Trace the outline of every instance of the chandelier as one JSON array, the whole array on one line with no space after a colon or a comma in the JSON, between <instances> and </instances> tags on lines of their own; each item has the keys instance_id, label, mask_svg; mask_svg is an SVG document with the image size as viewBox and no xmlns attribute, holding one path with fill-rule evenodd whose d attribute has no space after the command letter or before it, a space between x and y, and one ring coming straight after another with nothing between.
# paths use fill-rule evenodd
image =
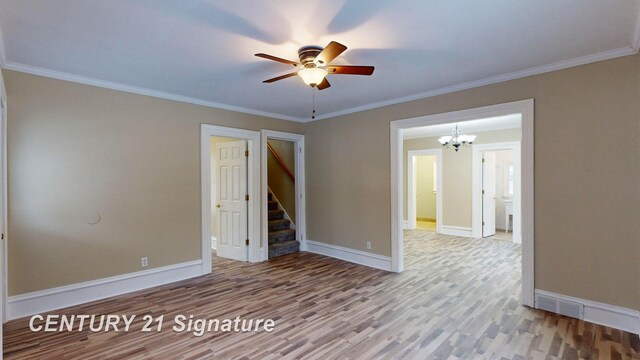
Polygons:
<instances>
[{"instance_id":1,"label":"chandelier","mask_svg":"<svg viewBox=\"0 0 640 360\"><path fill-rule=\"evenodd\" d=\"M456 153L462 145L468 147L475 141L476 135L464 135L461 129L458 128L457 123L454 130L452 130L452 136L441 136L438 140L445 148L449 148L451 144L454 148Z\"/></svg>"}]
</instances>

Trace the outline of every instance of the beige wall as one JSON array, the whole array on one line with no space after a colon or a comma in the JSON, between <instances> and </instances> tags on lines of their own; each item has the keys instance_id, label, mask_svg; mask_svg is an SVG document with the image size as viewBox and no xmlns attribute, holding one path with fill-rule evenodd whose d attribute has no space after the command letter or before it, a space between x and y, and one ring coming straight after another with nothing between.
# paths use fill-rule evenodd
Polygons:
<instances>
[{"instance_id":1,"label":"beige wall","mask_svg":"<svg viewBox=\"0 0 640 360\"><path fill-rule=\"evenodd\" d=\"M445 226L455 226L472 228L472 153L471 148L463 147L457 152L452 148L442 150L442 159L443 183L441 187L443 192L442 217L441 223ZM477 137L475 144L485 144L521 140L521 128L482 132L473 132ZM442 147L438 141L439 136L433 137L403 140L403 158L405 173L407 169L407 162L408 151L412 150L429 149ZM404 176L404 219L407 220L407 176Z\"/></svg>"},{"instance_id":2,"label":"beige wall","mask_svg":"<svg viewBox=\"0 0 640 360\"><path fill-rule=\"evenodd\" d=\"M255 130L263 128L302 134L304 127L300 124L137 95L9 71L4 71L9 103L8 127L9 187L9 295L13 295L132 272L140 270L140 258L147 255L150 268L199 259L201 255L200 143L200 123L206 123ZM88 225L84 218L95 213L102 217L97 225Z\"/></svg>"},{"instance_id":3,"label":"beige wall","mask_svg":"<svg viewBox=\"0 0 640 360\"><path fill-rule=\"evenodd\" d=\"M289 216L294 225L296 221L295 212L295 183L289 177L271 152L267 151L268 185L271 190ZM294 143L290 141L277 140L269 138L268 142L291 173L295 175L295 162Z\"/></svg>"},{"instance_id":4,"label":"beige wall","mask_svg":"<svg viewBox=\"0 0 640 360\"><path fill-rule=\"evenodd\" d=\"M434 191L434 165L437 157L430 155L416 156L416 218L436 219L436 194Z\"/></svg>"},{"instance_id":5,"label":"beige wall","mask_svg":"<svg viewBox=\"0 0 640 360\"><path fill-rule=\"evenodd\" d=\"M640 54L554 72L314 122L306 125L308 239L366 251L366 241L372 241L372 253L387 255L391 254L389 121L533 98L535 107L535 287L540 289L640 310L640 220L640 88Z\"/></svg>"}]
</instances>

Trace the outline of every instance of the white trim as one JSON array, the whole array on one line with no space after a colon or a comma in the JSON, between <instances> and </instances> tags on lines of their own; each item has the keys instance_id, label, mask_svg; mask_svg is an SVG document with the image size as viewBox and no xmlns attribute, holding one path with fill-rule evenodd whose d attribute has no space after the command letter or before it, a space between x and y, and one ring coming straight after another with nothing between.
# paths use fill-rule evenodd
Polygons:
<instances>
[{"instance_id":1,"label":"white trim","mask_svg":"<svg viewBox=\"0 0 640 360\"><path fill-rule=\"evenodd\" d=\"M217 250L217 238L215 236L211 236L211 249L213 250Z\"/></svg>"},{"instance_id":2,"label":"white trim","mask_svg":"<svg viewBox=\"0 0 640 360\"><path fill-rule=\"evenodd\" d=\"M542 295L560 301L567 301L577 303L584 306L583 316L581 320L618 329L637 334L640 334L640 311L590 300L583 299L565 295L539 289L535 289L535 296Z\"/></svg>"},{"instance_id":3,"label":"white trim","mask_svg":"<svg viewBox=\"0 0 640 360\"><path fill-rule=\"evenodd\" d=\"M6 64L6 54L4 44L4 38L1 27L0 30L0 67L4 68ZM1 360L1 356L0 358Z\"/></svg>"},{"instance_id":4,"label":"white trim","mask_svg":"<svg viewBox=\"0 0 640 360\"><path fill-rule=\"evenodd\" d=\"M601 52L576 58L482 79L432 90L408 96L396 98L341 110L317 116L314 120L303 117L298 117L268 112L231 105L138 87L82 76L6 61L1 66L6 69L41 76L133 93L221 109L303 123L332 118L344 115L431 97L526 77L620 57L635 54L640 50L640 26L639 24L634 42L631 46Z\"/></svg>"},{"instance_id":5,"label":"white trim","mask_svg":"<svg viewBox=\"0 0 640 360\"><path fill-rule=\"evenodd\" d=\"M633 49L634 49L636 53L640 51L640 3L638 4L636 26L634 34L633 43Z\"/></svg>"},{"instance_id":6,"label":"white trim","mask_svg":"<svg viewBox=\"0 0 640 360\"><path fill-rule=\"evenodd\" d=\"M202 260L196 260L188 262L177 264L126 274L90 281L43 290L9 297L8 302L7 317L11 320L31 315L63 308L149 288L195 277L202 275Z\"/></svg>"},{"instance_id":7,"label":"white trim","mask_svg":"<svg viewBox=\"0 0 640 360\"><path fill-rule=\"evenodd\" d=\"M521 146L520 141L507 142L483 144L474 144L472 148L472 225L473 237L482 239L482 152L486 151L509 150L513 150L514 182L514 186L513 203L514 207L513 222L513 241L517 243L521 243L521 181Z\"/></svg>"},{"instance_id":8,"label":"white trim","mask_svg":"<svg viewBox=\"0 0 640 360\"><path fill-rule=\"evenodd\" d=\"M391 257L365 252L344 247L310 240L307 240L307 252L318 254L358 264L370 267L387 271L391 271Z\"/></svg>"},{"instance_id":9,"label":"white trim","mask_svg":"<svg viewBox=\"0 0 640 360\"><path fill-rule=\"evenodd\" d=\"M263 181L262 190L262 217L264 220L262 228L262 245L261 260L268 260L268 220L268 202L267 195L268 191L267 158L267 139L275 139L293 142L295 155L294 157L295 167L294 171L296 200L295 208L296 214L296 237L300 244L300 250L303 251L307 250L306 230L306 194L305 186L306 182L305 177L305 150L304 135L300 134L291 133L262 129L261 132L262 149L261 164L261 172Z\"/></svg>"},{"instance_id":10,"label":"white trim","mask_svg":"<svg viewBox=\"0 0 640 360\"><path fill-rule=\"evenodd\" d=\"M3 66L3 68L14 71L83 84L104 88L147 96L192 104L225 110L290 121L302 122L302 118L295 117L243 107L215 102L161 91L114 82L77 75L26 65L16 63L8 61Z\"/></svg>"},{"instance_id":11,"label":"white trim","mask_svg":"<svg viewBox=\"0 0 640 360\"><path fill-rule=\"evenodd\" d=\"M442 225L441 227L441 231L438 232L445 235L448 235L473 238L474 237L473 235L472 228L467 227L455 226Z\"/></svg>"},{"instance_id":12,"label":"white trim","mask_svg":"<svg viewBox=\"0 0 640 360\"><path fill-rule=\"evenodd\" d=\"M472 133L482 132L486 132L498 130L505 130L509 129L520 128L519 124L515 125L513 124L501 125L497 124L492 126L483 126L480 128L473 128L473 130L469 130L466 126L465 129L465 133L471 132ZM415 135L406 135L402 135L404 140L418 139L429 137L436 137L440 136L439 134L427 135L423 135L419 134ZM450 135L450 130L449 133Z\"/></svg>"},{"instance_id":13,"label":"white trim","mask_svg":"<svg viewBox=\"0 0 640 360\"><path fill-rule=\"evenodd\" d=\"M9 237L8 226L8 142L7 126L8 120L8 114L6 94L4 91L4 84L2 84L3 95L0 99L3 105L2 120L0 124L2 134L0 147L2 147L2 186L0 187L2 202L3 216L0 220L3 224L2 229L4 233L4 239L0 241L2 247L0 250L2 258L1 260L2 282L2 294L0 316L0 324L7 322L8 277L8 241ZM0 72L0 82L3 82L1 71Z\"/></svg>"},{"instance_id":14,"label":"white trim","mask_svg":"<svg viewBox=\"0 0 640 360\"><path fill-rule=\"evenodd\" d=\"M261 222L260 215L260 155L260 133L255 131L205 124L201 124L201 224L201 245L203 274L211 273L211 221L212 217L211 208L211 151L210 138L214 136L235 138L247 140L249 153L248 162L248 175L247 184L249 196L248 207L248 236L250 240L249 247L248 262L255 262L260 261L260 237Z\"/></svg>"},{"instance_id":15,"label":"white trim","mask_svg":"<svg viewBox=\"0 0 640 360\"><path fill-rule=\"evenodd\" d=\"M407 230L411 229L409 228L409 224L408 220L403 220L403 229Z\"/></svg>"},{"instance_id":16,"label":"white trim","mask_svg":"<svg viewBox=\"0 0 640 360\"><path fill-rule=\"evenodd\" d=\"M521 175L522 189L521 193L522 229L522 304L528 306L534 306L534 209L533 165L534 159L533 144L534 100L525 100L476 108L418 117L390 122L390 165L391 179L390 183L391 197L391 207L392 271L402 272L404 267L403 250L403 234L401 226L403 222L403 150L403 129L422 126L459 122L520 113L522 117L522 127L521 152L522 164Z\"/></svg>"},{"instance_id":17,"label":"white trim","mask_svg":"<svg viewBox=\"0 0 640 360\"><path fill-rule=\"evenodd\" d=\"M428 91L404 97L401 97L334 112L317 116L316 121L332 118L348 114L402 103L436 96L460 91L526 77L555 71L596 62L612 59L634 54L638 51L630 47L615 49L555 63L547 65L539 66L523 70L482 79Z\"/></svg>"},{"instance_id":18,"label":"white trim","mask_svg":"<svg viewBox=\"0 0 640 360\"><path fill-rule=\"evenodd\" d=\"M436 183L436 233L442 233L442 208L443 204L442 193L443 178L442 177L443 160L442 149L438 148L432 149L409 150L407 153L408 174L407 197L408 202L407 209L407 215L408 229L417 229L416 213L417 213L416 207L417 181L416 183L417 172L415 166L416 156L425 155L431 155L436 157L436 173L437 178Z\"/></svg>"}]
</instances>

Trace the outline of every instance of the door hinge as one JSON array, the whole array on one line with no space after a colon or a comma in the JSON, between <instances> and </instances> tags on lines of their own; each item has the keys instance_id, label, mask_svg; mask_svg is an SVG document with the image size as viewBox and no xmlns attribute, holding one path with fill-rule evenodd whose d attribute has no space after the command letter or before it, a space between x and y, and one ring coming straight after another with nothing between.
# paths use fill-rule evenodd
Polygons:
<instances>
[{"instance_id":1,"label":"door hinge","mask_svg":"<svg viewBox=\"0 0 640 360\"><path fill-rule=\"evenodd\" d=\"M485 224L484 220L482 223L483 227Z\"/></svg>"},{"instance_id":2,"label":"door hinge","mask_svg":"<svg viewBox=\"0 0 640 360\"><path fill-rule=\"evenodd\" d=\"M483 189L482 192L483 196L485 193L485 191Z\"/></svg>"},{"instance_id":3,"label":"door hinge","mask_svg":"<svg viewBox=\"0 0 640 360\"><path fill-rule=\"evenodd\" d=\"M248 199L250 199L248 194L246 195L245 196L245 200L248 201L250 200Z\"/></svg>"},{"instance_id":4,"label":"door hinge","mask_svg":"<svg viewBox=\"0 0 640 360\"><path fill-rule=\"evenodd\" d=\"M246 239L245 244L246 242L246 246L249 246L249 239Z\"/></svg>"},{"instance_id":5,"label":"door hinge","mask_svg":"<svg viewBox=\"0 0 640 360\"><path fill-rule=\"evenodd\" d=\"M248 157L249 155L249 151L247 150L245 150L245 157Z\"/></svg>"},{"instance_id":6,"label":"door hinge","mask_svg":"<svg viewBox=\"0 0 640 360\"><path fill-rule=\"evenodd\" d=\"M485 161L484 157L483 159L482 157L482 163L486 162Z\"/></svg>"},{"instance_id":7,"label":"door hinge","mask_svg":"<svg viewBox=\"0 0 640 360\"><path fill-rule=\"evenodd\" d=\"M4 240L4 233L2 233L1 236L0 240Z\"/></svg>"}]
</instances>

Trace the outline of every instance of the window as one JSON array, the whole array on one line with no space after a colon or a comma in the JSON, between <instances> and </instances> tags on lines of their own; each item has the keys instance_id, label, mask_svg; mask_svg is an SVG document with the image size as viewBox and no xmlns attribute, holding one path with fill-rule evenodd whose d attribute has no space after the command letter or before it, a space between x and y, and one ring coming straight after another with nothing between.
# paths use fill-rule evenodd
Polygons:
<instances>
[{"instance_id":1,"label":"window","mask_svg":"<svg viewBox=\"0 0 640 360\"><path fill-rule=\"evenodd\" d=\"M514 166L512 165L508 165L508 170L506 175L507 179L506 183L507 183L505 196L506 195L511 197L514 193Z\"/></svg>"}]
</instances>

